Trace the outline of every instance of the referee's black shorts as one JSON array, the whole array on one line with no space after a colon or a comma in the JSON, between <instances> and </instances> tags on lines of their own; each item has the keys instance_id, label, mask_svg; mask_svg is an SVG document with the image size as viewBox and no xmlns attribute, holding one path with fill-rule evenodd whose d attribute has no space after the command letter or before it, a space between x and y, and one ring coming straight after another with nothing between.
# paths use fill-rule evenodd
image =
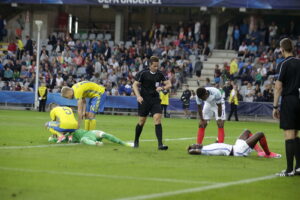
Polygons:
<instances>
[{"instance_id":1,"label":"referee's black shorts","mask_svg":"<svg viewBox=\"0 0 300 200\"><path fill-rule=\"evenodd\" d=\"M287 96L283 96L281 101L280 112L280 128L284 130L300 130L300 100L298 96L294 95L291 95Z\"/></svg>"},{"instance_id":2,"label":"referee's black shorts","mask_svg":"<svg viewBox=\"0 0 300 200\"><path fill-rule=\"evenodd\" d=\"M144 99L142 103L143 104L138 103L138 115L142 117L147 117L149 114L150 113L153 115L157 113L161 114L162 112L161 104L161 100L158 98L156 99Z\"/></svg>"}]
</instances>

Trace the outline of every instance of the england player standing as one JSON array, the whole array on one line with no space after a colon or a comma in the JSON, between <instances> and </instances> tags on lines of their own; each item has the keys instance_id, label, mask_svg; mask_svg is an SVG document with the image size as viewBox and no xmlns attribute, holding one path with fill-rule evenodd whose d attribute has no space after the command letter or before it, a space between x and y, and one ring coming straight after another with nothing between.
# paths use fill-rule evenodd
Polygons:
<instances>
[{"instance_id":1,"label":"england player standing","mask_svg":"<svg viewBox=\"0 0 300 200\"><path fill-rule=\"evenodd\" d=\"M153 55L150 59L150 65L149 69L142 70L136 75L135 80L133 84L133 89L137 98L138 104L138 109L139 121L137 125L136 124L135 134L134 147L137 148L139 147L139 138L148 115L150 112L153 116L155 127L156 136L158 141L158 150L167 150L169 146L164 146L162 142L162 132L161 117L162 111L160 103L161 101L159 97L159 92L163 90L168 90L171 86L171 82L168 80L166 78L161 71L158 70L159 64L159 59ZM141 90L142 91L138 90L140 85ZM165 86L161 86L162 83Z\"/></svg>"},{"instance_id":2,"label":"england player standing","mask_svg":"<svg viewBox=\"0 0 300 200\"><path fill-rule=\"evenodd\" d=\"M215 116L217 122L218 130L218 143L223 143L225 134L224 131L224 122L226 118L225 113L225 103L221 92L219 89L212 87L207 87L205 88L201 87L203 88L198 88L196 92L196 100L198 107L198 111L200 119L199 127L198 129L197 144L202 144L203 139L205 134L205 129L207 125L207 121L211 119L212 115L216 115ZM202 104L204 100L204 105L202 109Z\"/></svg>"},{"instance_id":3,"label":"england player standing","mask_svg":"<svg viewBox=\"0 0 300 200\"><path fill-rule=\"evenodd\" d=\"M280 128L284 130L285 144L287 165L286 169L276 175L283 176L287 176L300 175L300 140L298 136L298 130L300 130L300 60L293 57L293 47L292 42L289 38L285 38L280 41L280 48L282 53L285 58L282 62L278 64L277 70L278 74L278 79L275 84L274 96L273 111L273 117L280 120ZM280 114L278 109L280 95L282 97L281 101L280 110ZM295 172L293 167L294 158L296 159Z\"/></svg>"}]
</instances>

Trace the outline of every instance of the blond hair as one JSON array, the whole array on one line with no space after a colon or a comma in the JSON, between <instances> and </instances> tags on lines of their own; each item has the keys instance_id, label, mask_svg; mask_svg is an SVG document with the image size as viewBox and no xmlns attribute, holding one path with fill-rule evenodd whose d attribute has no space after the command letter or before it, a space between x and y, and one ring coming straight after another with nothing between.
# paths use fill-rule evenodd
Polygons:
<instances>
[{"instance_id":1,"label":"blond hair","mask_svg":"<svg viewBox=\"0 0 300 200\"><path fill-rule=\"evenodd\" d=\"M66 98L68 93L70 92L68 91L72 91L73 93L73 89L67 86L63 86L65 87L62 87L61 92L61 96Z\"/></svg>"}]
</instances>

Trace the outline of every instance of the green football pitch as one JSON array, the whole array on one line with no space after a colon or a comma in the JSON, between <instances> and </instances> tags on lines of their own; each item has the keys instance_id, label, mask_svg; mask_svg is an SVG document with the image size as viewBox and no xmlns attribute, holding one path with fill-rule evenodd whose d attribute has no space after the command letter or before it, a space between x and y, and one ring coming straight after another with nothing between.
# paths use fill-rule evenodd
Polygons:
<instances>
[{"instance_id":1,"label":"green football pitch","mask_svg":"<svg viewBox=\"0 0 300 200\"><path fill-rule=\"evenodd\" d=\"M47 140L50 135L44 127L44 123L49 120L49 113L41 113L30 111L16 111L0 110L0 200L13 199L115 199L219 199L286 199L293 200L299 199L300 193L300 177L275 177L274 174L285 168L284 144L282 131L278 127L278 123L250 122L225 122L226 143L233 144L237 136L247 127L253 132L262 131L266 134L270 150L283 155L281 159L269 159L257 157L255 151L249 157L193 156L187 154L186 147L190 144L194 143L198 124L198 120L174 119L163 119L163 129L165 142L169 147L169 151L158 151L154 130L153 122L150 117L145 126L141 137L140 148L136 149L122 146L104 141L105 145L99 147L80 145L70 145L48 144ZM97 115L97 129L110 133L126 141L133 141L134 131L137 121L137 117L123 116ZM207 127L204 144L212 143L216 140L217 132L216 124L213 120Z\"/></svg>"}]
</instances>

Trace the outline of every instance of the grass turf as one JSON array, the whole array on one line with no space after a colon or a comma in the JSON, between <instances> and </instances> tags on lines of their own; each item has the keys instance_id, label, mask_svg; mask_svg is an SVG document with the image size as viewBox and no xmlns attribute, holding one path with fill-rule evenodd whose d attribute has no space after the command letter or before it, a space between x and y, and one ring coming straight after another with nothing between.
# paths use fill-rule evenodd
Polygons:
<instances>
[{"instance_id":1,"label":"grass turf","mask_svg":"<svg viewBox=\"0 0 300 200\"><path fill-rule=\"evenodd\" d=\"M249 158L237 157L225 157L191 156L186 154L186 145L194 143L198 124L198 120L172 119L163 119L163 126L164 138L174 139L179 138L187 138L183 140L172 140L164 142L170 147L168 151L162 152L157 150L152 119L150 117L144 128L141 139L150 141L140 141L140 149L134 149L107 142L101 147L83 146L85 145L15 149L6 149L2 147L17 146L26 146L47 145L48 132L43 127L44 123L49 120L49 113L41 113L29 111L14 111L0 110L0 199L116 199L196 188L271 175L285 168L285 155L280 159L272 159L258 158L254 152ZM271 199L298 199L300 193L298 188L300 183L300 176L291 178L275 178L268 180L196 192L187 193L155 198L156 199L252 199L256 198ZM276 123L250 122L225 122L226 143L233 144L237 136L246 128L250 129L252 132L261 131L265 132L271 151L284 154L284 144L282 134ZM110 133L126 141L133 140L135 127L138 117L97 115L97 129ZM208 144L214 142L217 135L217 130L215 122L211 122L207 129L204 144Z\"/></svg>"}]
</instances>

